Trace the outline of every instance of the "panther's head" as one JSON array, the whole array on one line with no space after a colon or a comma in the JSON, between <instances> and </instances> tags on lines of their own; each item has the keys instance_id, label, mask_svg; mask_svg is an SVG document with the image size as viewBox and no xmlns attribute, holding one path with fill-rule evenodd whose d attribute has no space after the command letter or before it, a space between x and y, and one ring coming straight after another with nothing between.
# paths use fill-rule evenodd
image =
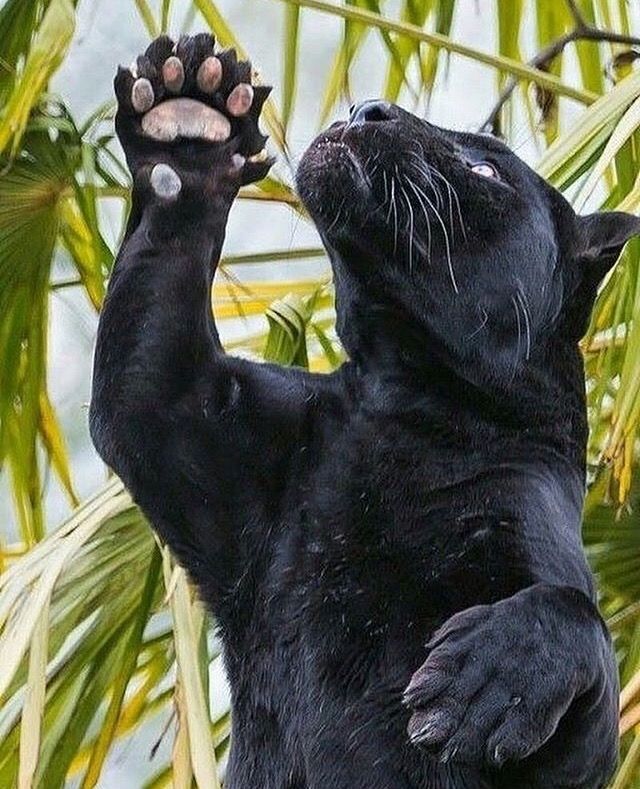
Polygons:
<instances>
[{"instance_id":1,"label":"panther's head","mask_svg":"<svg viewBox=\"0 0 640 789\"><path fill-rule=\"evenodd\" d=\"M315 222L332 259L335 277L339 334L351 356L366 359L367 353L394 352L418 364L420 358L435 360L480 386L508 385L536 354L546 354L550 341L575 345L587 324L599 282L618 257L625 242L640 231L640 218L617 212L578 217L563 196L493 136L443 130L385 101L368 101L353 108L348 121L335 123L315 140L303 156L297 173L298 192Z\"/></svg>"}]
</instances>

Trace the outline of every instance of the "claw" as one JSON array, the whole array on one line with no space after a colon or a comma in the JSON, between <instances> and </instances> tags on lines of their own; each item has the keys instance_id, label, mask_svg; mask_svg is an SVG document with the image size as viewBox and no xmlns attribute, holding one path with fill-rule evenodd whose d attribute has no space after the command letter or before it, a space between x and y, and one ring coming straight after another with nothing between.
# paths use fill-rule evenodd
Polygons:
<instances>
[{"instance_id":1,"label":"claw","mask_svg":"<svg viewBox=\"0 0 640 789\"><path fill-rule=\"evenodd\" d=\"M455 758L457 754L459 749L459 745L449 745L440 753L439 757L439 761L444 764L446 764Z\"/></svg>"},{"instance_id":2,"label":"claw","mask_svg":"<svg viewBox=\"0 0 640 789\"><path fill-rule=\"evenodd\" d=\"M254 87L254 97L252 105L254 115L255 114L259 114L272 89L270 86L258 85Z\"/></svg>"},{"instance_id":3,"label":"claw","mask_svg":"<svg viewBox=\"0 0 640 789\"><path fill-rule=\"evenodd\" d=\"M242 180L243 184L253 183L266 177L270 169L274 162L273 158L268 158L262 161L254 162L250 160L247 160L242 171Z\"/></svg>"},{"instance_id":4,"label":"claw","mask_svg":"<svg viewBox=\"0 0 640 789\"><path fill-rule=\"evenodd\" d=\"M495 766L499 768L504 764L505 760L505 754L504 749L500 743L495 748L493 754L493 762Z\"/></svg>"},{"instance_id":5,"label":"claw","mask_svg":"<svg viewBox=\"0 0 640 789\"><path fill-rule=\"evenodd\" d=\"M455 723L452 717L448 713L441 709L437 709L426 713L421 712L414 714L409 724L408 733L410 738L413 743L419 743L428 746L433 746L447 739L455 727Z\"/></svg>"}]
</instances>

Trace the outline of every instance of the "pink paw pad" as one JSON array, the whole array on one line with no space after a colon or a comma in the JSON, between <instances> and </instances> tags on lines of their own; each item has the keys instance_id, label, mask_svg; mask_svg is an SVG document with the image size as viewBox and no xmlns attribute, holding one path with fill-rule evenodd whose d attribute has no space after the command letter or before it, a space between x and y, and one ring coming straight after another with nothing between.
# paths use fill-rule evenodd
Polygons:
<instances>
[{"instance_id":1,"label":"pink paw pad","mask_svg":"<svg viewBox=\"0 0 640 789\"><path fill-rule=\"evenodd\" d=\"M185 78L183 63L175 56L171 56L164 62L162 70L163 80L166 87L169 91L176 94L180 92L183 86Z\"/></svg>"},{"instance_id":2,"label":"pink paw pad","mask_svg":"<svg viewBox=\"0 0 640 789\"><path fill-rule=\"evenodd\" d=\"M212 94L218 89L222 79L222 66L220 60L214 56L210 56L205 59L200 66L197 73L196 79L198 87L203 93Z\"/></svg>"},{"instance_id":3,"label":"pink paw pad","mask_svg":"<svg viewBox=\"0 0 640 789\"><path fill-rule=\"evenodd\" d=\"M228 112L233 116L238 117L245 115L249 110L253 101L254 93L253 88L250 84L244 83L240 83L232 90L227 100L226 104Z\"/></svg>"}]
</instances>

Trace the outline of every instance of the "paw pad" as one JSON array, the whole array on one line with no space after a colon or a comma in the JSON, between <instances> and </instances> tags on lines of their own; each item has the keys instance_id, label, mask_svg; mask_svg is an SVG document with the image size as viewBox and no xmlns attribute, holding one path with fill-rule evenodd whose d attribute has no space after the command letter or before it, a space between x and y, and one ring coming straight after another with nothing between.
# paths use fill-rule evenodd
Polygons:
<instances>
[{"instance_id":1,"label":"paw pad","mask_svg":"<svg viewBox=\"0 0 640 789\"><path fill-rule=\"evenodd\" d=\"M136 64L128 69L121 69L116 78L116 87L121 111L133 113L137 117L138 129L143 135L162 142L172 142L181 137L216 142L224 141L234 133L245 137L247 145L241 146L242 155L249 156L259 153L265 142L257 127L258 115L270 90L261 87L255 88L250 84L251 68L249 62L239 62L233 49L214 54L214 38L205 34L192 37L183 37L175 46L169 38L162 37L153 42L145 54L137 58Z\"/></svg>"},{"instance_id":2,"label":"paw pad","mask_svg":"<svg viewBox=\"0 0 640 789\"><path fill-rule=\"evenodd\" d=\"M198 101L188 98L180 98L159 104L143 116L141 125L144 135L158 141L173 142L179 138L200 139L210 142L221 142L227 140L231 133L231 126L229 120L220 112Z\"/></svg>"},{"instance_id":3,"label":"paw pad","mask_svg":"<svg viewBox=\"0 0 640 789\"><path fill-rule=\"evenodd\" d=\"M231 92L227 100L226 106L231 115L238 117L245 115L249 110L253 101L254 95L253 87L249 84L244 83L240 83Z\"/></svg>"},{"instance_id":4,"label":"paw pad","mask_svg":"<svg viewBox=\"0 0 640 789\"><path fill-rule=\"evenodd\" d=\"M157 143L158 160L174 162L179 173L184 166L190 169L212 166L211 152L198 143L219 144L217 163L224 161L230 172L240 170L240 180L243 184L264 178L272 161L262 155L267 138L259 130L259 116L271 88L251 85L251 64L246 61L238 61L235 51L231 49L216 52L213 37L205 33L193 36L184 36L176 43L165 35L156 39L132 67L119 69L115 82L118 105L116 128L130 167L135 170L154 156L153 143ZM245 159L241 169L232 157L235 152ZM180 146L180 140L193 141L193 145Z\"/></svg>"},{"instance_id":5,"label":"paw pad","mask_svg":"<svg viewBox=\"0 0 640 789\"><path fill-rule=\"evenodd\" d=\"M147 112L153 106L155 98L153 88L149 80L145 78L139 78L133 83L131 94L131 101L132 105L137 112L142 113Z\"/></svg>"},{"instance_id":6,"label":"paw pad","mask_svg":"<svg viewBox=\"0 0 640 789\"><path fill-rule=\"evenodd\" d=\"M213 94L220 85L222 78L222 66L220 60L213 56L209 56L203 61L198 70L197 75L197 85L202 92L208 94Z\"/></svg>"},{"instance_id":7,"label":"paw pad","mask_svg":"<svg viewBox=\"0 0 640 789\"><path fill-rule=\"evenodd\" d=\"M150 178L151 185L157 195L162 198L167 199L173 199L177 197L182 188L182 183L180 178L176 172L168 165L163 163L158 163L153 167Z\"/></svg>"},{"instance_id":8,"label":"paw pad","mask_svg":"<svg viewBox=\"0 0 640 789\"><path fill-rule=\"evenodd\" d=\"M162 70L163 81L168 91L177 94L182 90L185 79L185 75L183 65L177 56L170 56L163 65Z\"/></svg>"}]
</instances>

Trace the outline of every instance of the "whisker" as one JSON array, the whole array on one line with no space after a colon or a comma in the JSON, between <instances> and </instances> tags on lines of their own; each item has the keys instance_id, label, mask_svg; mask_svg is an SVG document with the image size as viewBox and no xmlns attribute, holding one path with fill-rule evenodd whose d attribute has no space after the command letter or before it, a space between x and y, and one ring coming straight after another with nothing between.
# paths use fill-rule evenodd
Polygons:
<instances>
[{"instance_id":1,"label":"whisker","mask_svg":"<svg viewBox=\"0 0 640 789\"><path fill-rule=\"evenodd\" d=\"M409 271L413 272L413 248L414 226L414 214L409 197L405 191L404 187L400 184L400 188L403 196L406 200L409 213L409 232L408 243L409 265Z\"/></svg>"},{"instance_id":2,"label":"whisker","mask_svg":"<svg viewBox=\"0 0 640 789\"><path fill-rule=\"evenodd\" d=\"M434 166L426 161L424 150L420 147L417 148L418 153L411 151L409 153L414 162L418 162L418 170L422 174L432 190L438 197L436 202L439 209L442 204L440 191L435 188L433 180L433 175L446 185L448 194L449 201L453 198L456 204L456 210L461 230L465 241L467 241L467 236L465 224L463 218L459 196L457 191L449 179ZM453 221L450 217L452 227L451 228L453 235Z\"/></svg>"},{"instance_id":3,"label":"whisker","mask_svg":"<svg viewBox=\"0 0 640 789\"><path fill-rule=\"evenodd\" d=\"M471 340L481 332L483 328L487 325L489 316L486 310L482 307L480 307L482 314L482 321L475 330L465 337L467 340Z\"/></svg>"},{"instance_id":4,"label":"whisker","mask_svg":"<svg viewBox=\"0 0 640 789\"><path fill-rule=\"evenodd\" d=\"M463 218L458 192L448 178L435 168L431 167L433 174L445 182L451 200L451 196L452 194L456 204L458 218L460 226L465 242L467 241L467 236L465 224ZM453 219L451 219L451 223L453 224Z\"/></svg>"},{"instance_id":5,"label":"whisker","mask_svg":"<svg viewBox=\"0 0 640 789\"><path fill-rule=\"evenodd\" d=\"M418 174L424 176L426 182L430 189L433 193L438 209L442 208L443 202L442 194L436 186L433 179L433 173L432 168L425 162L409 152L414 162L413 169L417 171Z\"/></svg>"},{"instance_id":6,"label":"whisker","mask_svg":"<svg viewBox=\"0 0 640 789\"><path fill-rule=\"evenodd\" d=\"M517 339L517 346L511 383L514 379L519 365L520 352L522 335L522 331L520 313L519 305L514 296L512 296L511 299L514 309L516 317L518 334Z\"/></svg>"},{"instance_id":7,"label":"whisker","mask_svg":"<svg viewBox=\"0 0 640 789\"><path fill-rule=\"evenodd\" d=\"M391 215L394 196L395 194L395 188L393 176L390 176L390 180L391 186L390 191L389 206L386 217L385 221L388 223Z\"/></svg>"},{"instance_id":8,"label":"whisker","mask_svg":"<svg viewBox=\"0 0 640 789\"><path fill-rule=\"evenodd\" d=\"M392 183L392 189L391 204L393 209L394 221L394 254L398 253L397 252L398 230L398 214L395 197L395 179L392 178L391 185ZM400 177L399 176L397 164L395 167L396 176Z\"/></svg>"},{"instance_id":9,"label":"whisker","mask_svg":"<svg viewBox=\"0 0 640 789\"><path fill-rule=\"evenodd\" d=\"M428 210L423 199L422 198L418 189L411 180L412 179L407 178L407 182L409 186L413 191L416 197L424 215L427 232L428 244L427 256L430 263L431 261L432 238L431 223L428 214ZM427 201L433 207L428 198L424 196Z\"/></svg>"},{"instance_id":10,"label":"whisker","mask_svg":"<svg viewBox=\"0 0 640 789\"><path fill-rule=\"evenodd\" d=\"M526 359L529 361L531 349L531 339L530 316L528 305L526 301L526 298L519 287L515 294L516 295L522 307L522 310L525 321L526 339L527 344Z\"/></svg>"},{"instance_id":11,"label":"whisker","mask_svg":"<svg viewBox=\"0 0 640 789\"><path fill-rule=\"evenodd\" d=\"M336 215L334 219L328 227L326 231L325 231L328 235L331 231L338 223L342 216L342 211L345 206L347 198L344 197L339 207Z\"/></svg>"},{"instance_id":12,"label":"whisker","mask_svg":"<svg viewBox=\"0 0 640 789\"><path fill-rule=\"evenodd\" d=\"M455 292L459 294L459 290L453 267L450 241L446 226L439 212L423 191L416 185L412 181L411 183L413 188L417 189L430 206L442 230L445 242L446 255L450 277Z\"/></svg>"}]
</instances>

